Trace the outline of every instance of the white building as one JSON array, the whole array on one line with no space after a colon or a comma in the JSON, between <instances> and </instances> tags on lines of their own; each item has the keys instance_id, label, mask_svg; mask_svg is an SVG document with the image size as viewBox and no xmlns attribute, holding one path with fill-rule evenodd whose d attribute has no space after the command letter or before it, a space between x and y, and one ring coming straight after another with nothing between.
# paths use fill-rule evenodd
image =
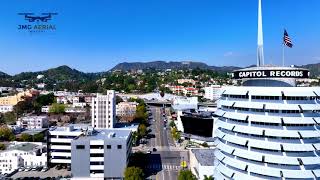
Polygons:
<instances>
[{"instance_id":1,"label":"white building","mask_svg":"<svg viewBox=\"0 0 320 180\"><path fill-rule=\"evenodd\" d=\"M178 79L178 84L182 84L187 83L194 85L196 84L196 81L192 79Z\"/></svg>"},{"instance_id":2,"label":"white building","mask_svg":"<svg viewBox=\"0 0 320 180\"><path fill-rule=\"evenodd\" d=\"M4 113L13 111L13 105L0 105L0 113Z\"/></svg>"},{"instance_id":3,"label":"white building","mask_svg":"<svg viewBox=\"0 0 320 180\"><path fill-rule=\"evenodd\" d=\"M215 158L214 153L214 149L191 149L189 150L190 164L190 168L193 174L196 175L197 179L201 179L200 180L204 179L205 176L209 177L214 175L214 171L218 163Z\"/></svg>"},{"instance_id":4,"label":"white building","mask_svg":"<svg viewBox=\"0 0 320 180\"><path fill-rule=\"evenodd\" d=\"M137 102L121 102L116 105L116 115L119 116L134 116L136 112L136 108L138 104Z\"/></svg>"},{"instance_id":5,"label":"white building","mask_svg":"<svg viewBox=\"0 0 320 180\"><path fill-rule=\"evenodd\" d=\"M117 129L99 129L94 131L91 135L82 136L72 141L71 146L72 153L71 158L71 166L73 177L78 178L95 178L118 179L123 179L123 174L128 163L131 152L132 141L131 130Z\"/></svg>"},{"instance_id":6,"label":"white building","mask_svg":"<svg viewBox=\"0 0 320 180\"><path fill-rule=\"evenodd\" d=\"M0 174L7 174L11 173L16 170L20 167L32 167L43 166L47 166L47 158L46 147L41 144L37 143L31 143L27 142L29 143L18 143L14 145L10 146L5 150L0 152Z\"/></svg>"},{"instance_id":7,"label":"white building","mask_svg":"<svg viewBox=\"0 0 320 180\"><path fill-rule=\"evenodd\" d=\"M49 124L49 121L48 116L24 116L26 117L22 117L16 122L18 126L22 127L20 128L30 129L34 129L47 128Z\"/></svg>"},{"instance_id":8,"label":"white building","mask_svg":"<svg viewBox=\"0 0 320 180\"><path fill-rule=\"evenodd\" d=\"M177 110L194 109L198 109L198 97L184 97L178 96L173 98L172 105L173 109Z\"/></svg>"},{"instance_id":9,"label":"white building","mask_svg":"<svg viewBox=\"0 0 320 180\"><path fill-rule=\"evenodd\" d=\"M71 164L71 141L76 138L77 138L82 135L89 132L92 132L93 128L87 125L75 124L73 124L66 127L58 127L49 129L49 138L48 142L49 146L48 148L50 153L49 154L50 163L55 164Z\"/></svg>"},{"instance_id":10,"label":"white building","mask_svg":"<svg viewBox=\"0 0 320 180\"><path fill-rule=\"evenodd\" d=\"M297 87L296 79L309 78L310 72L306 69L290 67L274 67L264 65L261 0L259 0L258 21L258 32L257 67L248 68L234 71L232 75L234 79L242 80L242 86L224 88L222 95L219 101L219 108L215 113L218 117L215 123L217 127L215 135L217 135L215 156L219 161L214 175L216 179L280 179L284 180L295 179L320 179L320 158L319 154L320 150L320 102L319 98L320 92L320 87Z\"/></svg>"},{"instance_id":11,"label":"white building","mask_svg":"<svg viewBox=\"0 0 320 180\"><path fill-rule=\"evenodd\" d=\"M108 90L106 95L102 95L98 94L96 98L93 99L91 107L92 107L91 111L92 115L92 127L97 128L113 128L116 122L116 112L115 91L113 90Z\"/></svg>"},{"instance_id":12,"label":"white building","mask_svg":"<svg viewBox=\"0 0 320 180\"><path fill-rule=\"evenodd\" d=\"M218 100L220 98L222 91L221 92L222 87L219 85L212 85L208 87L205 87L204 89L205 93L204 98L214 101L214 100Z\"/></svg>"},{"instance_id":13,"label":"white building","mask_svg":"<svg viewBox=\"0 0 320 180\"><path fill-rule=\"evenodd\" d=\"M234 72L234 77L242 78L243 82L243 86L225 87L219 102L219 108L215 113L218 117L215 123L216 129L215 134L217 138L215 142L217 148L215 154L220 163L217 167L215 174L216 179L320 179L320 159L319 155L320 147L320 102L319 97L320 91L320 87L296 87L295 78L299 77L308 76L307 70L298 68L280 67L256 67L239 70ZM279 76L276 78L270 78L275 76ZM264 75L263 78L258 77Z\"/></svg>"}]
</instances>

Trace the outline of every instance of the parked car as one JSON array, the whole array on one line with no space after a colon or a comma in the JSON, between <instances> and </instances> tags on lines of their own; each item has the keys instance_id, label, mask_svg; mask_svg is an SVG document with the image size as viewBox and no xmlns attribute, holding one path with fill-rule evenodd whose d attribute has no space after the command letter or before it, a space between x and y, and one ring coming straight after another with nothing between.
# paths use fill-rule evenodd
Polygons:
<instances>
[{"instance_id":1,"label":"parked car","mask_svg":"<svg viewBox=\"0 0 320 180\"><path fill-rule=\"evenodd\" d=\"M37 171L41 171L43 168L44 167L41 166L37 167Z\"/></svg>"},{"instance_id":2,"label":"parked car","mask_svg":"<svg viewBox=\"0 0 320 180\"><path fill-rule=\"evenodd\" d=\"M24 171L26 171L26 172L31 170L31 167L26 167Z\"/></svg>"},{"instance_id":3,"label":"parked car","mask_svg":"<svg viewBox=\"0 0 320 180\"><path fill-rule=\"evenodd\" d=\"M153 152L156 152L158 150L155 148L153 148Z\"/></svg>"},{"instance_id":4,"label":"parked car","mask_svg":"<svg viewBox=\"0 0 320 180\"><path fill-rule=\"evenodd\" d=\"M57 165L56 168L58 170L62 169L62 166L61 165Z\"/></svg>"},{"instance_id":5,"label":"parked car","mask_svg":"<svg viewBox=\"0 0 320 180\"><path fill-rule=\"evenodd\" d=\"M25 168L24 167L20 167L18 171L20 171L20 172L25 170Z\"/></svg>"},{"instance_id":6,"label":"parked car","mask_svg":"<svg viewBox=\"0 0 320 180\"><path fill-rule=\"evenodd\" d=\"M34 167L33 166L32 171L36 171L38 167Z\"/></svg>"},{"instance_id":7,"label":"parked car","mask_svg":"<svg viewBox=\"0 0 320 180\"><path fill-rule=\"evenodd\" d=\"M48 169L49 168L45 167L40 171L42 172L46 172Z\"/></svg>"}]
</instances>

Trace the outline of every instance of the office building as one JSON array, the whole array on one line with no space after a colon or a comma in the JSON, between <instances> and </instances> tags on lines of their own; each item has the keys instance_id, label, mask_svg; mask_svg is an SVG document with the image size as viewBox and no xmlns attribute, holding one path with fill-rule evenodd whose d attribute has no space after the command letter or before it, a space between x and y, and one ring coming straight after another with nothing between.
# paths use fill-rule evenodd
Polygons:
<instances>
[{"instance_id":1,"label":"office building","mask_svg":"<svg viewBox=\"0 0 320 180\"><path fill-rule=\"evenodd\" d=\"M15 123L22 128L29 129L33 129L48 128L49 122L48 116L26 116L24 117L19 118L19 120Z\"/></svg>"},{"instance_id":2,"label":"office building","mask_svg":"<svg viewBox=\"0 0 320 180\"><path fill-rule=\"evenodd\" d=\"M123 179L123 175L128 163L128 159L130 155L131 151L132 139L131 134L131 130L113 129L99 129L90 134L91 135L82 136L72 141L71 145L71 149L72 153L71 160L72 164L71 165L72 173L74 178L96 178L119 179Z\"/></svg>"},{"instance_id":3,"label":"office building","mask_svg":"<svg viewBox=\"0 0 320 180\"><path fill-rule=\"evenodd\" d=\"M49 158L51 165L60 164L70 165L71 163L71 141L79 137L80 136L93 131L93 127L83 124L74 124L64 127L60 127L50 128L49 131L49 139L48 141L49 147L48 146L49 151Z\"/></svg>"},{"instance_id":4,"label":"office building","mask_svg":"<svg viewBox=\"0 0 320 180\"><path fill-rule=\"evenodd\" d=\"M115 91L113 90L108 90L106 95L101 95L99 94L93 99L91 107L92 107L91 111L92 115L92 127L97 128L113 128L116 122L116 112Z\"/></svg>"},{"instance_id":5,"label":"office building","mask_svg":"<svg viewBox=\"0 0 320 180\"><path fill-rule=\"evenodd\" d=\"M219 102L219 109L214 113L218 116L215 125L217 127L215 135L217 135L215 156L220 161L215 172L215 178L222 179L320 179L320 159L319 155L320 149L320 113L320 103L319 99L320 91L320 87L297 87L296 79L307 78L311 75L307 69L291 67L277 67L264 65L262 26L261 0L259 0L258 21L258 44L257 67L253 67L244 69L237 70L232 73L233 78L239 80L242 86L230 87L225 87Z\"/></svg>"},{"instance_id":6,"label":"office building","mask_svg":"<svg viewBox=\"0 0 320 180\"><path fill-rule=\"evenodd\" d=\"M205 93L204 98L208 99L212 101L218 100L220 97L222 92L221 91L221 86L219 85L212 85L208 87L205 87L204 89Z\"/></svg>"},{"instance_id":7,"label":"office building","mask_svg":"<svg viewBox=\"0 0 320 180\"><path fill-rule=\"evenodd\" d=\"M205 177L205 176L209 177L214 175L214 171L218 163L214 155L214 149L191 149L189 150L190 164L190 168L193 174L196 175L197 179L203 180Z\"/></svg>"},{"instance_id":8,"label":"office building","mask_svg":"<svg viewBox=\"0 0 320 180\"><path fill-rule=\"evenodd\" d=\"M116 113L117 117L119 117L122 122L130 122L134 119L136 112L136 108L138 104L137 102L121 102L116 105Z\"/></svg>"},{"instance_id":9,"label":"office building","mask_svg":"<svg viewBox=\"0 0 320 180\"><path fill-rule=\"evenodd\" d=\"M0 105L0 113L4 113L13 111L13 105Z\"/></svg>"},{"instance_id":10,"label":"office building","mask_svg":"<svg viewBox=\"0 0 320 180\"><path fill-rule=\"evenodd\" d=\"M47 157L46 146L45 146L40 143L34 143L24 142L22 143L16 143L12 145L9 146L6 150L2 151L0 151L0 174L9 174L21 167L30 167L47 166Z\"/></svg>"}]
</instances>

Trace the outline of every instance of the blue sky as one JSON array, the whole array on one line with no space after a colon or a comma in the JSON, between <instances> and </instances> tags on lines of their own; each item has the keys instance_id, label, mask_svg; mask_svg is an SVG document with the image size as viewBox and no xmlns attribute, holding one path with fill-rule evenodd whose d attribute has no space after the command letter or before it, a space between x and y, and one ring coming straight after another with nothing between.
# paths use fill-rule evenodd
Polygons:
<instances>
[{"instance_id":1,"label":"blue sky","mask_svg":"<svg viewBox=\"0 0 320 180\"><path fill-rule=\"evenodd\" d=\"M73 0L30 0L26 1L16 0L2 0L0 7L0 20L1 24L0 33L0 70L10 74L14 74L24 71L36 71L63 65L68 65L73 68L86 72L106 71L120 62L143 62L156 60L175 61L194 60L217 66L225 65L244 66L256 64L257 10L257 0L133 0ZM320 62L320 10L320 0L263 0L263 17L264 39L265 63L281 64L282 42L283 28L286 28L294 44L294 48L286 50L286 64L303 64ZM31 33L17 29L19 24L29 24L22 17L16 14L22 12L32 12L36 14L47 12L55 12L59 13L49 22L56 25L57 30L53 32Z\"/></svg>"}]
</instances>

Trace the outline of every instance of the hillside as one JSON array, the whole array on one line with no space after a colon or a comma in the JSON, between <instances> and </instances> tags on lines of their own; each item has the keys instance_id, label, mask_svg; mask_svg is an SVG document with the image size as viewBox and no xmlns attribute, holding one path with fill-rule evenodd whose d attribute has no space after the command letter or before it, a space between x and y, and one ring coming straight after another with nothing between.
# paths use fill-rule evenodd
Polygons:
<instances>
[{"instance_id":1,"label":"hillside","mask_svg":"<svg viewBox=\"0 0 320 180\"><path fill-rule=\"evenodd\" d=\"M9 78L11 76L5 73L0 71L0 76L1 80L3 78Z\"/></svg>"},{"instance_id":2,"label":"hillside","mask_svg":"<svg viewBox=\"0 0 320 180\"><path fill-rule=\"evenodd\" d=\"M34 72L23 72L12 77L15 81L28 80L33 79L37 79L37 76L40 75L44 75L45 78L49 80L59 81L82 80L90 79L94 74L85 73L69 67L65 65L54 68L52 68L47 70Z\"/></svg>"},{"instance_id":3,"label":"hillside","mask_svg":"<svg viewBox=\"0 0 320 180\"><path fill-rule=\"evenodd\" d=\"M314 77L320 76L320 63L315 63L317 64L310 64L299 66L298 67L309 69L311 76Z\"/></svg>"},{"instance_id":4,"label":"hillside","mask_svg":"<svg viewBox=\"0 0 320 180\"><path fill-rule=\"evenodd\" d=\"M200 62L184 61L186 62L176 62L155 61L151 62L137 62L127 63L129 62L120 63L111 69L111 71L115 70L128 71L133 70L137 70L142 69L140 70L153 69L160 70L171 69L175 70L180 69L194 69L198 68L203 69L210 69L216 71L223 72L227 72L232 71L236 69L239 69L239 67L227 66L220 67L214 66L208 66L207 64Z\"/></svg>"}]
</instances>

